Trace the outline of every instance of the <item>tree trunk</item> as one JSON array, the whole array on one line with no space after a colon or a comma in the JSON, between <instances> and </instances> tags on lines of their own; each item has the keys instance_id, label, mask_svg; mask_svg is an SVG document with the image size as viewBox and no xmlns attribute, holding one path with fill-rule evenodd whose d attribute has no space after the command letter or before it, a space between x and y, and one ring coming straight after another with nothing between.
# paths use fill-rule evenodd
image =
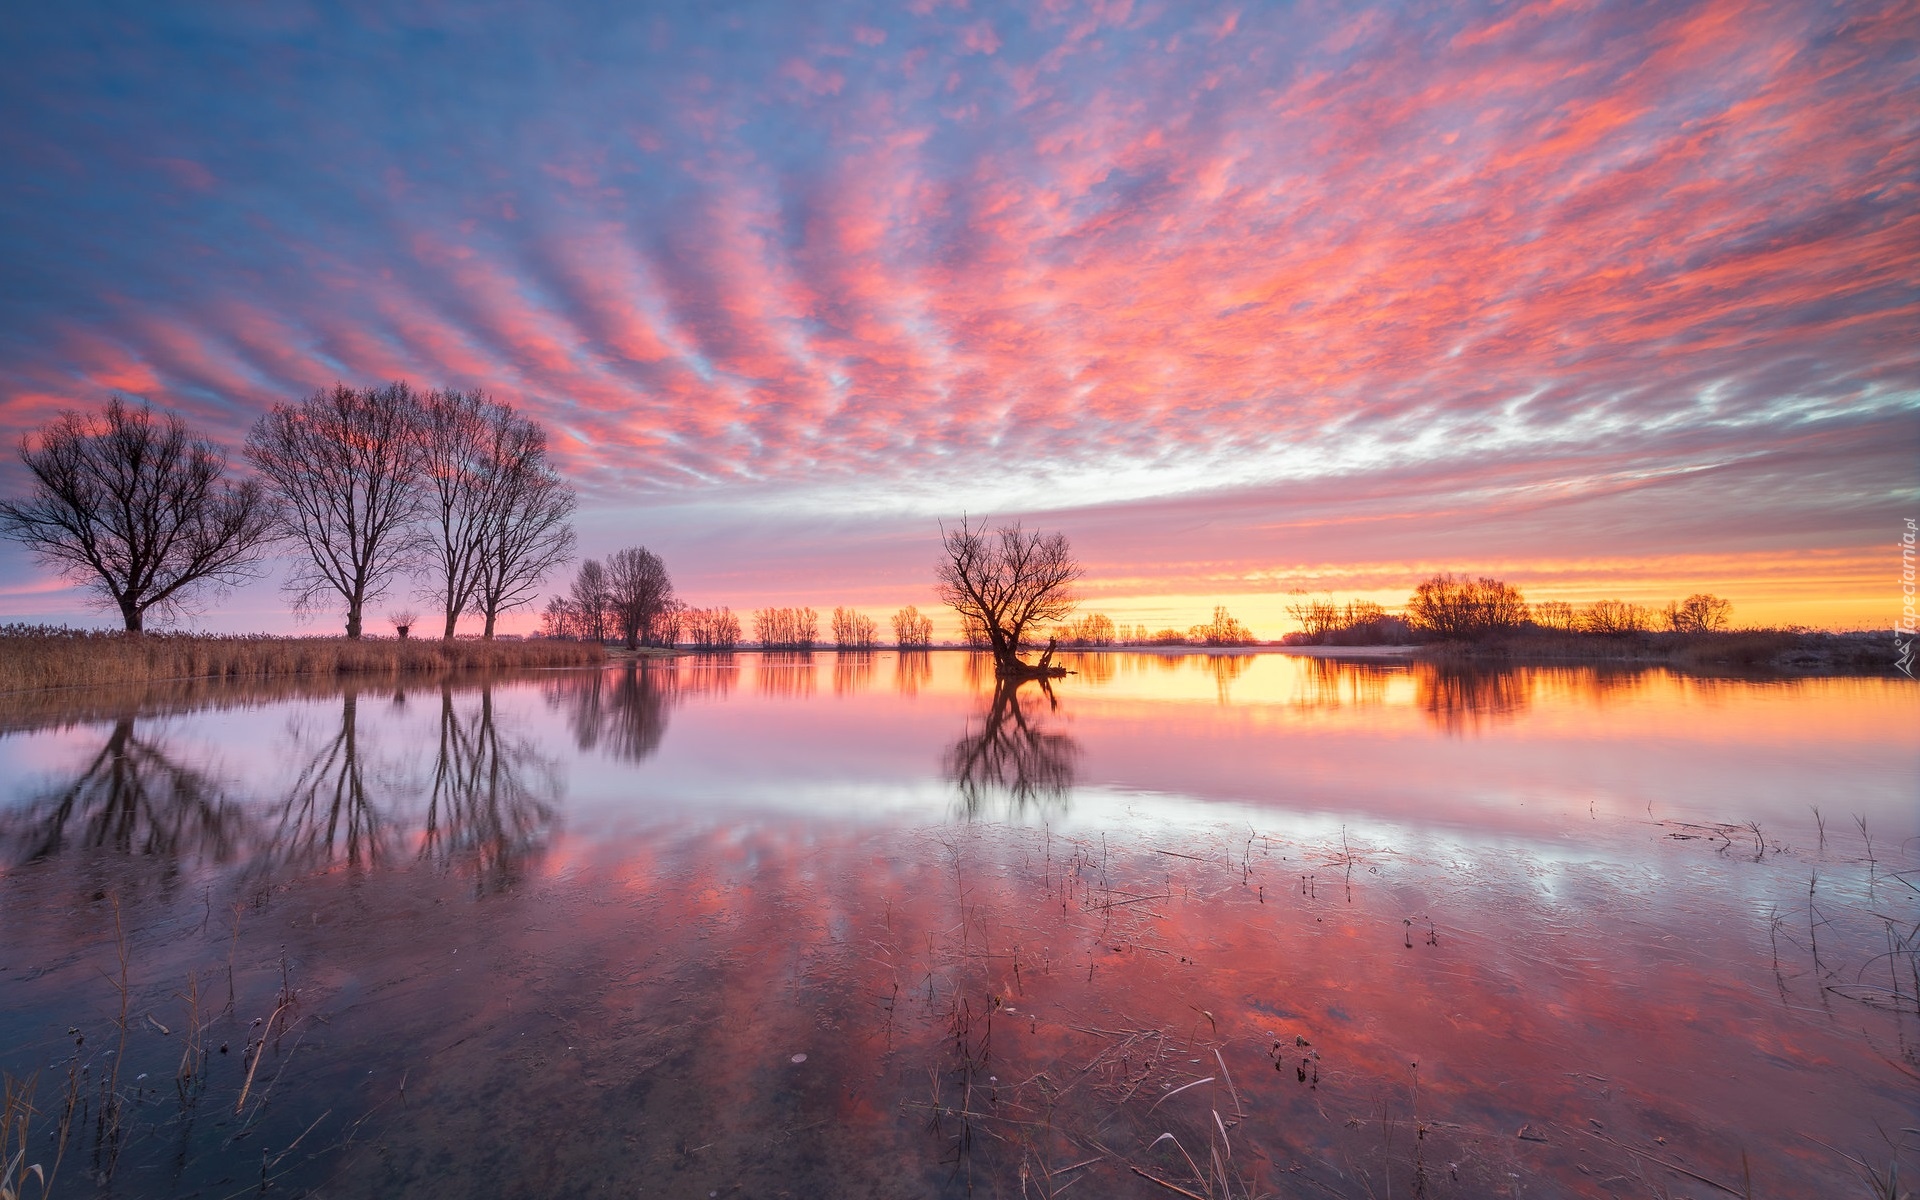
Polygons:
<instances>
[{"instance_id":1,"label":"tree trunk","mask_svg":"<svg viewBox=\"0 0 1920 1200\"><path fill-rule=\"evenodd\" d=\"M483 639L487 641L494 641L496 613L490 609L485 611Z\"/></svg>"},{"instance_id":2,"label":"tree trunk","mask_svg":"<svg viewBox=\"0 0 1920 1200\"><path fill-rule=\"evenodd\" d=\"M460 614L458 609L449 607L445 613L445 622L443 636L443 640L450 641L454 640L457 621Z\"/></svg>"},{"instance_id":3,"label":"tree trunk","mask_svg":"<svg viewBox=\"0 0 1920 1200\"><path fill-rule=\"evenodd\" d=\"M354 602L349 605L346 624L345 637L351 640L359 640L362 633L362 610L360 602Z\"/></svg>"},{"instance_id":4,"label":"tree trunk","mask_svg":"<svg viewBox=\"0 0 1920 1200\"><path fill-rule=\"evenodd\" d=\"M143 633L144 610L126 603L121 604L126 633Z\"/></svg>"}]
</instances>

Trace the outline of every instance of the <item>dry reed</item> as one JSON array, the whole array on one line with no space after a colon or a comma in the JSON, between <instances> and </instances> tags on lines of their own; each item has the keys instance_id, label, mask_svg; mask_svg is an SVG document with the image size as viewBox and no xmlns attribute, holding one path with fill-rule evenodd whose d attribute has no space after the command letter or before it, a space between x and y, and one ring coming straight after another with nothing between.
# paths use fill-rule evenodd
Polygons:
<instances>
[{"instance_id":1,"label":"dry reed","mask_svg":"<svg viewBox=\"0 0 1920 1200\"><path fill-rule=\"evenodd\" d=\"M598 644L548 640L516 641L356 640L334 637L209 636L186 634L126 634L42 626L0 625L0 692L181 679L259 679L278 676L361 676L394 677L505 669L585 666L603 662L606 652Z\"/></svg>"}]
</instances>

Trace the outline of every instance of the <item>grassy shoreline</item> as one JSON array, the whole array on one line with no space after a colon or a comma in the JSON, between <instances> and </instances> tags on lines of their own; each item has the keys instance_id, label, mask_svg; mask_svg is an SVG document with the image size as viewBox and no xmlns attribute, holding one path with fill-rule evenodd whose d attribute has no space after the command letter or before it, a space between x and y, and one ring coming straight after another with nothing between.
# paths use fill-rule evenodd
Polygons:
<instances>
[{"instance_id":1,"label":"grassy shoreline","mask_svg":"<svg viewBox=\"0 0 1920 1200\"><path fill-rule=\"evenodd\" d=\"M418 677L491 670L590 666L606 661L605 649L588 643L545 641L347 639L340 637L215 636L184 634L127 634L44 627L0 626L0 693L194 679L261 679L277 677Z\"/></svg>"}]
</instances>

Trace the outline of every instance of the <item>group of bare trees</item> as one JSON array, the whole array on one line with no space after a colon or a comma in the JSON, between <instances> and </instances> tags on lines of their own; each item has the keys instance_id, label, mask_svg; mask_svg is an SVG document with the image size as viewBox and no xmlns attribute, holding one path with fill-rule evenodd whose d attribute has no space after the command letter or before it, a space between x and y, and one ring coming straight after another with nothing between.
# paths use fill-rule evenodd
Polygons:
<instances>
[{"instance_id":1,"label":"group of bare trees","mask_svg":"<svg viewBox=\"0 0 1920 1200\"><path fill-rule=\"evenodd\" d=\"M873 648L878 640L878 625L873 619L851 608L836 607L832 615L831 627L835 646L839 649L867 650Z\"/></svg>"},{"instance_id":2,"label":"group of bare trees","mask_svg":"<svg viewBox=\"0 0 1920 1200\"><path fill-rule=\"evenodd\" d=\"M1491 578L1469 579L1437 574L1417 588L1407 607L1407 619L1418 634L1450 640L1470 640L1529 627L1560 632L1615 636L1659 630L1683 634L1711 633L1726 629L1731 619L1732 603L1705 592L1669 604L1662 610L1619 599L1601 599L1577 607L1565 601L1544 601L1529 605L1516 587Z\"/></svg>"},{"instance_id":3,"label":"group of bare trees","mask_svg":"<svg viewBox=\"0 0 1920 1200\"><path fill-rule=\"evenodd\" d=\"M916 606L909 605L895 612L891 619L897 645L903 648L925 648L932 646L933 624L931 618L920 613Z\"/></svg>"},{"instance_id":4,"label":"group of bare trees","mask_svg":"<svg viewBox=\"0 0 1920 1200\"><path fill-rule=\"evenodd\" d=\"M1301 630L1285 639L1296 644L1323 645L1365 645L1400 644L1412 640L1412 627L1405 618L1389 613L1379 603L1356 599L1340 605L1329 597L1305 600L1288 606L1287 613L1301 624Z\"/></svg>"},{"instance_id":5,"label":"group of bare trees","mask_svg":"<svg viewBox=\"0 0 1920 1200\"><path fill-rule=\"evenodd\" d=\"M424 593L442 613L442 636L451 638L462 615L471 610L484 619L483 636L492 638L500 614L533 601L544 578L572 555L574 494L549 464L545 432L537 422L477 391L417 391L402 381L379 388L336 387L316 392L299 403L276 405L256 422L247 440L247 456L280 502L278 527L295 549L287 583L298 608L309 609L338 598L346 610L346 636L361 637L364 608L403 573L418 572Z\"/></svg>"},{"instance_id":6,"label":"group of bare trees","mask_svg":"<svg viewBox=\"0 0 1920 1200\"><path fill-rule=\"evenodd\" d=\"M1732 611L1732 602L1710 594L1699 593L1657 609L1633 602L1616 599L1597 600L1578 607L1563 601L1544 601L1532 605L1532 621L1540 627L1557 631L1615 635L1654 631L1693 634L1719 632L1729 627Z\"/></svg>"},{"instance_id":7,"label":"group of bare trees","mask_svg":"<svg viewBox=\"0 0 1920 1200\"><path fill-rule=\"evenodd\" d=\"M629 650L643 646L673 646L679 642L685 605L674 594L670 576L661 557L643 547L631 547L613 553L604 564L592 558L579 565L567 595L551 597L543 613L543 632L549 637L598 642L619 641Z\"/></svg>"},{"instance_id":8,"label":"group of bare trees","mask_svg":"<svg viewBox=\"0 0 1920 1200\"><path fill-rule=\"evenodd\" d=\"M204 588L235 585L260 577L270 548L285 545L291 563L285 581L299 611L342 604L348 638L362 636L365 608L403 576L414 576L443 616L444 637L469 610L484 618L484 636L492 637L500 614L532 601L543 578L572 555L574 494L549 464L545 432L538 423L477 391L418 391L398 381L381 388L336 387L267 411L251 428L244 449L257 478L232 479L224 453L177 417L113 398L99 415L69 412L22 440L19 453L33 480L26 498L0 503L0 531L120 612L127 631L143 631L149 612L181 612Z\"/></svg>"},{"instance_id":9,"label":"group of bare trees","mask_svg":"<svg viewBox=\"0 0 1920 1200\"><path fill-rule=\"evenodd\" d=\"M754 612L755 640L765 649L812 650L818 641L818 614L811 607L770 607Z\"/></svg>"},{"instance_id":10,"label":"group of bare trees","mask_svg":"<svg viewBox=\"0 0 1920 1200\"><path fill-rule=\"evenodd\" d=\"M689 608L682 613L682 634L691 645L706 650L732 651L740 643L742 632L740 622L736 615L727 607Z\"/></svg>"}]
</instances>

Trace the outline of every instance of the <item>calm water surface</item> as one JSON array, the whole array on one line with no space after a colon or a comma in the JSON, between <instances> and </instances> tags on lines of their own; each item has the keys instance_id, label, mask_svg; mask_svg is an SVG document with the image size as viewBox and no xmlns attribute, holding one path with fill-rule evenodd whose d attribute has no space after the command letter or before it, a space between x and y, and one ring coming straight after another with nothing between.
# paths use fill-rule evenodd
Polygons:
<instances>
[{"instance_id":1,"label":"calm water surface","mask_svg":"<svg viewBox=\"0 0 1920 1200\"><path fill-rule=\"evenodd\" d=\"M1901 679L1750 681L1586 669L1455 673L1420 664L1256 656L1086 655L1054 687L997 691L970 655L881 653L730 657L418 686L134 689L0 703L0 1064L36 1090L25 1161L55 1164L54 1195L1140 1196L1871 1196L1866 1170L1920 1179L1920 690Z\"/></svg>"}]
</instances>

